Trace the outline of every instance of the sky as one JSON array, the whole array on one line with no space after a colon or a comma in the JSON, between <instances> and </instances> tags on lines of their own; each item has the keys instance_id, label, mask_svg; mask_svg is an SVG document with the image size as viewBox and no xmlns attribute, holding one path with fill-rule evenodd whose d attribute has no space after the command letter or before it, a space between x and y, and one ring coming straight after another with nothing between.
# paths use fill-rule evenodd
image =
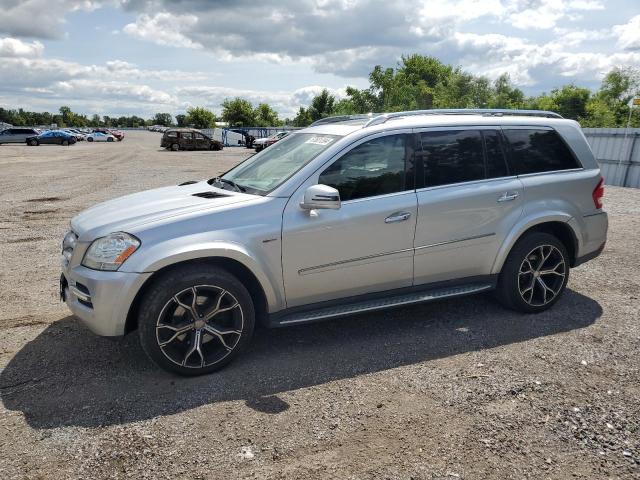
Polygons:
<instances>
[{"instance_id":1,"label":"sky","mask_svg":"<svg viewBox=\"0 0 640 480\"><path fill-rule=\"evenodd\" d=\"M152 116L155 112L184 113L189 106L205 106L220 114L223 99L241 96L254 103L267 102L283 117L293 117L300 106L307 106L314 95L326 87L339 98L344 96L346 86L368 87L368 75L375 65L395 66L402 55L417 53L430 56L493 79L504 73L528 94L536 94L570 82L596 89L605 73L614 67L640 67L640 0L259 0L0 0L0 107L54 112L63 104L83 114Z\"/></svg>"}]
</instances>

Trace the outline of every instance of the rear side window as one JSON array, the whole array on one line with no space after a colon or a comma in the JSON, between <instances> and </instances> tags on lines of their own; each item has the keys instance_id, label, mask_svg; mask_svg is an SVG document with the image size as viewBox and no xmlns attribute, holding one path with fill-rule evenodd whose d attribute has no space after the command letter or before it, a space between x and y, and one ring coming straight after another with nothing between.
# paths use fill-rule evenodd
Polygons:
<instances>
[{"instance_id":1,"label":"rear side window","mask_svg":"<svg viewBox=\"0 0 640 480\"><path fill-rule=\"evenodd\" d=\"M511 163L516 175L571 169L580 167L572 153L556 131L549 129L504 129L503 132L511 149Z\"/></svg>"},{"instance_id":2,"label":"rear side window","mask_svg":"<svg viewBox=\"0 0 640 480\"><path fill-rule=\"evenodd\" d=\"M193 139L193 133L189 132L181 132L180 136L184 139Z\"/></svg>"},{"instance_id":3,"label":"rear side window","mask_svg":"<svg viewBox=\"0 0 640 480\"><path fill-rule=\"evenodd\" d=\"M482 137L479 130L453 130L451 131L439 131L421 133L424 180L424 186L428 187L485 179L485 167L484 163Z\"/></svg>"}]
</instances>

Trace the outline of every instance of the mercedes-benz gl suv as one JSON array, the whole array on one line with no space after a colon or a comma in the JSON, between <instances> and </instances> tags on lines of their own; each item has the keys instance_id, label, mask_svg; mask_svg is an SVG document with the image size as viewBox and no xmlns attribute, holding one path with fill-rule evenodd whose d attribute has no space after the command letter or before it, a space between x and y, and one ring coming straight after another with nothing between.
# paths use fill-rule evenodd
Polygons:
<instances>
[{"instance_id":1,"label":"mercedes-benz gl suv","mask_svg":"<svg viewBox=\"0 0 640 480\"><path fill-rule=\"evenodd\" d=\"M278 327L495 290L496 298L508 308L527 313L544 312L562 297L571 269L599 255L605 245L608 223L603 207L603 182L598 165L578 124L551 112L486 110L433 110L327 118L294 133L216 178L137 193L96 205L74 217L62 245L61 295L75 315L100 336L120 336L136 330L146 354L162 368L185 375L204 374L220 368L237 356L250 341L257 323Z\"/></svg>"}]
</instances>

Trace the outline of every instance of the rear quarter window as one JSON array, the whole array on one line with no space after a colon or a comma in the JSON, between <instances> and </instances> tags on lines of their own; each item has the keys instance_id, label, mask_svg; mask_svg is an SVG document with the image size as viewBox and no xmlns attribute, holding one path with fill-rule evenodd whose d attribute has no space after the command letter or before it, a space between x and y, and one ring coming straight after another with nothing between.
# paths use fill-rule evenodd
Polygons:
<instances>
[{"instance_id":1,"label":"rear quarter window","mask_svg":"<svg viewBox=\"0 0 640 480\"><path fill-rule=\"evenodd\" d=\"M516 175L572 169L581 167L572 152L557 132L551 129L533 128L529 129L502 129L509 147L511 164Z\"/></svg>"}]
</instances>

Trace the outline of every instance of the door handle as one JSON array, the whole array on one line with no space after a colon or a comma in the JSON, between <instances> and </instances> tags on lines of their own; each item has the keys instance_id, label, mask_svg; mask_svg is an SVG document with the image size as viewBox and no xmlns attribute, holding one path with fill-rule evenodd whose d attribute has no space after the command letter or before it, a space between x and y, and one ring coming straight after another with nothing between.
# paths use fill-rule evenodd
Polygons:
<instances>
[{"instance_id":1,"label":"door handle","mask_svg":"<svg viewBox=\"0 0 640 480\"><path fill-rule=\"evenodd\" d=\"M411 213L407 212L396 212L385 218L385 223L393 223L398 222L405 221L409 219L411 215Z\"/></svg>"},{"instance_id":2,"label":"door handle","mask_svg":"<svg viewBox=\"0 0 640 480\"><path fill-rule=\"evenodd\" d=\"M497 202L505 202L514 200L519 197L519 193L517 192L504 192L499 198L498 196Z\"/></svg>"}]
</instances>

